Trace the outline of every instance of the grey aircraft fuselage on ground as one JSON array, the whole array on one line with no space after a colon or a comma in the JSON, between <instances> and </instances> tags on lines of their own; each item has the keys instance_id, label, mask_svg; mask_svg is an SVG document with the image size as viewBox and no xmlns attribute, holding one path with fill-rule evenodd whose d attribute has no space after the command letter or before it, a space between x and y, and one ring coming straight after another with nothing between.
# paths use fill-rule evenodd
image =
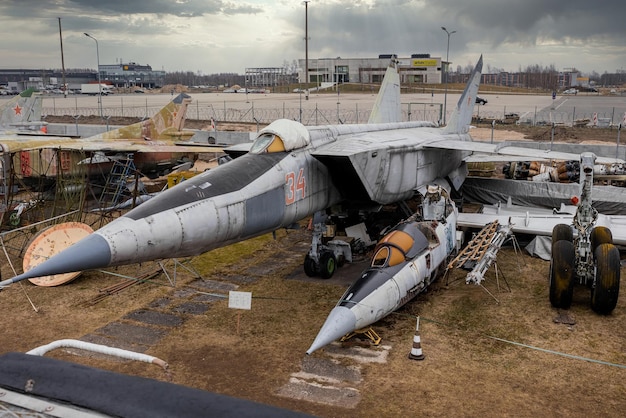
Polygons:
<instances>
[{"instance_id":1,"label":"grey aircraft fuselage on ground","mask_svg":"<svg viewBox=\"0 0 626 418\"><path fill-rule=\"evenodd\" d=\"M466 149L442 151L443 143L472 141L468 133L472 110L480 79L482 56L448 124L441 129L431 122L398 122L400 115L399 76L394 67L388 69L368 124L307 127L292 120L277 120L262 130L246 155L189 179L134 209L84 239L19 276L0 282L0 286L25 279L77 271L194 255L284 227L342 201L384 204L404 200L414 195L417 189L439 179L454 177L455 187L460 186L466 171L462 159L471 153Z\"/></svg>"},{"instance_id":2,"label":"grey aircraft fuselage on ground","mask_svg":"<svg viewBox=\"0 0 626 418\"><path fill-rule=\"evenodd\" d=\"M421 214L417 214L397 225L381 239L374 250L370 266L353 282L329 314L307 353L309 354L354 331L365 328L395 311L425 290L445 268L445 262L451 254L457 250L456 225L458 210L449 196L441 186L430 186L423 202Z\"/></svg>"}]
</instances>

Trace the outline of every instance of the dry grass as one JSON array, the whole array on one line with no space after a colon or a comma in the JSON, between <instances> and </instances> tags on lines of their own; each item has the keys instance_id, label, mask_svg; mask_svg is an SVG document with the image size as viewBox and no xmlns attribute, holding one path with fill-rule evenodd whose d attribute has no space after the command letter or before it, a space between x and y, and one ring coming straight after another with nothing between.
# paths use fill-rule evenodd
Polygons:
<instances>
[{"instance_id":1,"label":"dry grass","mask_svg":"<svg viewBox=\"0 0 626 418\"><path fill-rule=\"evenodd\" d=\"M208 279L217 281L240 277L249 267L272 260L282 265L278 272L239 288L254 293L252 312L242 311L237 334L237 312L228 309L226 300L214 303L205 315L193 315L147 352L170 363L173 382L324 416L358 415L367 417L394 416L622 416L626 403L626 369L563 357L494 340L491 336L560 352L626 365L626 304L623 296L612 316L605 317L594 314L588 306L588 291L578 288L571 314L578 323L570 327L553 323L556 311L550 308L547 295L547 263L504 249L498 263L512 291L499 291L491 271L485 286L500 300L499 304L480 287L464 284L462 271L452 274L448 287L441 279L429 291L374 327L392 349L387 364L365 365L360 390L362 399L356 411L279 397L274 393L289 380L290 373L298 372L306 350L344 288L321 281L308 282L284 278L300 268L301 256L283 257L293 241L281 230L276 242L269 235L208 253L194 260L194 265ZM40 310L35 314L17 285L0 293L0 305L4 308L3 333L0 352L23 351L59 338L77 338L150 303L155 298L172 298L174 288L150 283L134 286L90 308L79 307L79 303L94 296L99 289L119 280L93 272L64 287L41 289L25 283L24 287ZM166 380L160 369L142 364L72 357L62 351L49 355L112 370ZM416 362L407 359L415 329L415 314L421 317L420 329L426 361ZM177 289L183 288L193 278L179 275ZM501 290L506 286L500 275ZM325 356L323 350L314 356Z\"/></svg>"},{"instance_id":2,"label":"dry grass","mask_svg":"<svg viewBox=\"0 0 626 418\"><path fill-rule=\"evenodd\" d=\"M159 368L141 363L115 362L73 356L62 351L53 352L51 356L129 374L144 376L253 400L326 417L354 415L366 417L397 416L518 416L621 417L626 409L626 369L566 357L495 340L495 337L562 353L624 365L626 361L626 292L622 283L622 296L612 316L598 316L589 308L589 291L577 288L571 314L577 325L569 326L552 322L557 313L548 302L548 263L522 254L516 257L509 247L499 254L498 264L512 291L498 291L492 270L485 286L498 298L499 304L480 287L464 284L462 272L455 272L448 287L441 280L404 308L375 325L385 344L392 346L387 364L363 365L363 381L358 388L363 398L355 411L280 397L275 394L300 367L306 351L332 307L345 289L327 282L292 280L293 272L301 269L302 254L293 250L293 235L306 233L278 231L276 242L268 235L204 254L194 259L193 265L207 279L241 284L239 290L252 291L254 298L251 312L242 312L237 333L238 312L228 309L226 300L215 302L205 315L183 315L186 320L147 352L169 362L172 376L164 375ZM175 292L187 286L194 278L180 271L176 288L151 282L133 286L89 308L81 304L99 294L99 290L122 280L92 271L69 284L55 288L36 287L27 283L0 291L2 314L0 353L27 350L60 338L79 338L160 298L173 299ZM417 315L421 316L420 330L425 362L408 361ZM270 274L243 281L250 267L271 262L281 267ZM153 265L121 267L118 272L134 274ZM34 312L25 295L38 307ZM313 356L325 356L323 350Z\"/></svg>"}]
</instances>

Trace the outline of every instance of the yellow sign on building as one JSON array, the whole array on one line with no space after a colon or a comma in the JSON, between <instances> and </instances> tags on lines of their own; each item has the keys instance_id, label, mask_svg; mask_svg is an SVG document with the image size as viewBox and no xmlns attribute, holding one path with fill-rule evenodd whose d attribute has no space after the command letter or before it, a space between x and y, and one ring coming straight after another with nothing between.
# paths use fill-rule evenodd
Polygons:
<instances>
[{"instance_id":1,"label":"yellow sign on building","mask_svg":"<svg viewBox=\"0 0 626 418\"><path fill-rule=\"evenodd\" d=\"M436 67L437 65L437 60L435 59L413 59L412 62L412 67Z\"/></svg>"}]
</instances>

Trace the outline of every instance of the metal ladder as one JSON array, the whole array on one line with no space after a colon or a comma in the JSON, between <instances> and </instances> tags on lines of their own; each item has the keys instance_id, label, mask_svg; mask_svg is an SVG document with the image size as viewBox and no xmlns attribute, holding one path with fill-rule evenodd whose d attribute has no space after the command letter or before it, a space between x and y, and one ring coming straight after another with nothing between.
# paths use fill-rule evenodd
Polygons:
<instances>
[{"instance_id":1,"label":"metal ladder","mask_svg":"<svg viewBox=\"0 0 626 418\"><path fill-rule=\"evenodd\" d=\"M115 160L108 176L107 177L105 185L99 199L99 207L102 208L114 206L119 203L120 198L127 187L129 177L135 178L136 170L132 154L128 154L125 160Z\"/></svg>"}]
</instances>

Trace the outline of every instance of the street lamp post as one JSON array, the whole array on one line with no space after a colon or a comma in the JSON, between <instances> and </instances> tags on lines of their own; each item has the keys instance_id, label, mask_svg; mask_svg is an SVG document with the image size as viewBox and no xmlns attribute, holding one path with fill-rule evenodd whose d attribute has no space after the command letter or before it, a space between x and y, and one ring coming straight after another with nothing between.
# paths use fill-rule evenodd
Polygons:
<instances>
[{"instance_id":1,"label":"street lamp post","mask_svg":"<svg viewBox=\"0 0 626 418\"><path fill-rule=\"evenodd\" d=\"M84 33L84 35L94 40L96 44L97 62L97 76L99 89L97 90L99 91L98 96L98 102L100 117L103 118L102 103L102 88L100 75L99 62L99 49L98 42L96 38L87 33Z\"/></svg>"},{"instance_id":2,"label":"street lamp post","mask_svg":"<svg viewBox=\"0 0 626 418\"><path fill-rule=\"evenodd\" d=\"M457 31L449 31L444 27L442 25L441 29L447 33L447 47L446 58L445 77L444 86L445 84L444 97L444 104L443 121L444 125L446 124L447 102L448 77L449 58L449 54L450 36Z\"/></svg>"},{"instance_id":3,"label":"street lamp post","mask_svg":"<svg viewBox=\"0 0 626 418\"><path fill-rule=\"evenodd\" d=\"M305 7L305 84L306 82L308 87L308 81L309 83L308 76L308 4L311 0L305 0L301 3L304 3Z\"/></svg>"}]
</instances>

